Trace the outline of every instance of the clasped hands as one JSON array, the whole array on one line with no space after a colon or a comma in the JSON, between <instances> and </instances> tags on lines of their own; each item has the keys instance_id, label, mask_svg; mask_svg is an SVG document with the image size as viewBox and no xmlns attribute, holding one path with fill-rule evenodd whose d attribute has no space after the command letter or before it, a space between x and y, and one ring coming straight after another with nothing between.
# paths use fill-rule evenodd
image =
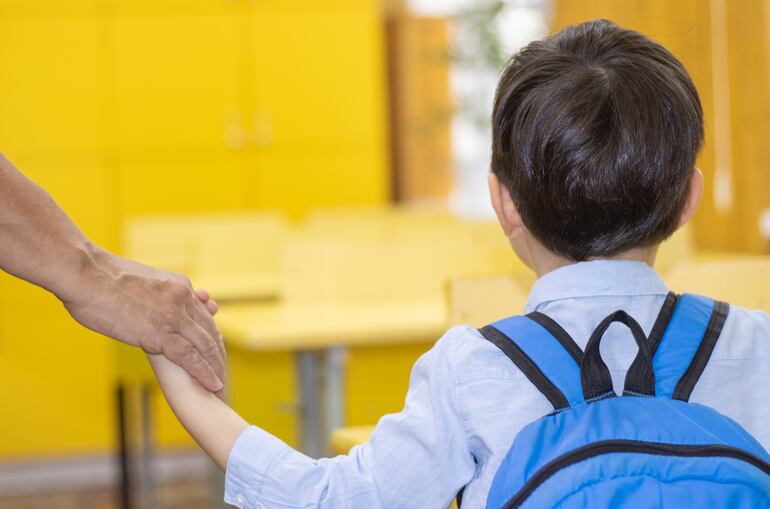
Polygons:
<instances>
[{"instance_id":1,"label":"clasped hands","mask_svg":"<svg viewBox=\"0 0 770 509\"><path fill-rule=\"evenodd\" d=\"M161 354L185 370L209 391L221 394L224 388L226 354L221 335L213 319L218 304L203 290L195 291L186 277L119 257L93 245L92 255L84 265L79 283L72 285L72 291L59 296L66 308L73 318L86 327L130 345L138 346L149 354Z\"/></svg>"}]
</instances>

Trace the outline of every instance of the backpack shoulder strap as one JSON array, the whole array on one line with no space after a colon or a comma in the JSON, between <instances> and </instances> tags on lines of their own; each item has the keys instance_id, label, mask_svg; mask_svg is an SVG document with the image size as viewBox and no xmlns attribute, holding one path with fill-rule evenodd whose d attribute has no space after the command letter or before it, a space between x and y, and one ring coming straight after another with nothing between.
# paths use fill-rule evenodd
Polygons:
<instances>
[{"instance_id":1,"label":"backpack shoulder strap","mask_svg":"<svg viewBox=\"0 0 770 509\"><path fill-rule=\"evenodd\" d=\"M531 313L525 316L514 316L495 322L480 329L482 335L506 354L511 360L551 403L556 412L583 401L580 377L580 363L583 355L580 348L561 326L547 316L541 313Z\"/></svg>"},{"instance_id":2,"label":"backpack shoulder strap","mask_svg":"<svg viewBox=\"0 0 770 509\"><path fill-rule=\"evenodd\" d=\"M669 306L668 323L660 320L656 323L650 336L654 356L653 363L656 385L656 395L684 401L688 401L694 387L701 375L714 349L729 311L729 304L705 297L689 294L682 294L671 303L671 293L663 307ZM667 313L661 312L661 318Z\"/></svg>"}]
</instances>

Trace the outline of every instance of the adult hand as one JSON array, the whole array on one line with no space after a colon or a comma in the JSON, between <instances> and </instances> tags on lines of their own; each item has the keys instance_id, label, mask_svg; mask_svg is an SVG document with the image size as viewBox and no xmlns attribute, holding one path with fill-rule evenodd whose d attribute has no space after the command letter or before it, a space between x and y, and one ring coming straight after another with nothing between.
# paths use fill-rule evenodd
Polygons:
<instances>
[{"instance_id":1,"label":"adult hand","mask_svg":"<svg viewBox=\"0 0 770 509\"><path fill-rule=\"evenodd\" d=\"M186 278L112 255L90 242L46 191L25 177L10 161L0 154L0 269L48 290L57 296L76 320L87 327L123 342L141 347L150 354L162 354L183 368L210 391L222 391L225 374L225 353L220 334L212 318L217 306L204 291L197 295Z\"/></svg>"},{"instance_id":2,"label":"adult hand","mask_svg":"<svg viewBox=\"0 0 770 509\"><path fill-rule=\"evenodd\" d=\"M226 355L221 336L212 318L218 307L205 291L195 292L186 277L118 257L93 246L92 263L86 263L79 281L73 282L70 289L57 294L73 318L86 327L130 345L140 346L146 353L163 355L189 373L204 387L213 392L220 392L224 388Z\"/></svg>"}]
</instances>

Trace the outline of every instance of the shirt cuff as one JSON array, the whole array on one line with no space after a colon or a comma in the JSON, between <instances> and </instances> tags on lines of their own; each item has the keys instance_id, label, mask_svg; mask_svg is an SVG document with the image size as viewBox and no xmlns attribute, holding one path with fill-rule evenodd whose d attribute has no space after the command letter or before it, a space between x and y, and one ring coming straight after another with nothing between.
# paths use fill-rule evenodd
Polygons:
<instances>
[{"instance_id":1,"label":"shirt cuff","mask_svg":"<svg viewBox=\"0 0 770 509\"><path fill-rule=\"evenodd\" d=\"M241 433L235 442L229 455L226 469L225 490L225 502L243 509L250 509L260 507L257 503L263 483L270 468L277 459L285 455L292 450L289 446L279 439L255 426L250 426Z\"/></svg>"}]
</instances>

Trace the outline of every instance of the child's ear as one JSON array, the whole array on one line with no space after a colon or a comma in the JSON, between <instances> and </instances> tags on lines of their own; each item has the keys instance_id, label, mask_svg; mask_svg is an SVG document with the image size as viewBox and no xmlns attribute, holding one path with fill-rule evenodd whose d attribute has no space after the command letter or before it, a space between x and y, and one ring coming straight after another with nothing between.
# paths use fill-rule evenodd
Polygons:
<instances>
[{"instance_id":1,"label":"child's ear","mask_svg":"<svg viewBox=\"0 0 770 509\"><path fill-rule=\"evenodd\" d=\"M680 228L693 217L696 212L702 196L704 187L704 178L700 169L695 166L689 185L688 195L680 217L679 226Z\"/></svg>"},{"instance_id":2,"label":"child's ear","mask_svg":"<svg viewBox=\"0 0 770 509\"><path fill-rule=\"evenodd\" d=\"M495 174L490 172L488 178L488 182L491 200L493 208L506 236L511 240L515 239L523 233L524 229L519 212L507 189L500 181Z\"/></svg>"}]
</instances>

